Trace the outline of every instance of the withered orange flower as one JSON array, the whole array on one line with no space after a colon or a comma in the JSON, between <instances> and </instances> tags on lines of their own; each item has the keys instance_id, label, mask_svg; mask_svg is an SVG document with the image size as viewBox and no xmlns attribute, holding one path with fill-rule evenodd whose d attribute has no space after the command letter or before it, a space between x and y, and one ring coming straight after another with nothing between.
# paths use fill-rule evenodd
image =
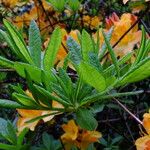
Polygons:
<instances>
[{"instance_id":1,"label":"withered orange flower","mask_svg":"<svg viewBox=\"0 0 150 150\"><path fill-rule=\"evenodd\" d=\"M143 116L143 126L145 129L147 133L148 134L144 134L144 136L140 138L137 139L135 143L137 150L150 150L150 110L149 113L145 113Z\"/></svg>"},{"instance_id":2,"label":"withered orange flower","mask_svg":"<svg viewBox=\"0 0 150 150\"><path fill-rule=\"evenodd\" d=\"M19 113L19 117L17 123L17 127L19 134L24 128L28 128L32 131L34 131L35 128L39 121L39 120L29 123L27 123L27 121L31 121L30 120L35 118L41 116L48 114L52 114L58 111L52 111L36 110L31 110L21 109L17 109L18 113ZM63 106L59 103L55 101L52 101L52 107L55 108L63 108ZM42 119L45 122L49 121L56 115L49 115L49 116ZM27 89L26 94L29 96L33 98L32 94L31 94Z\"/></svg>"},{"instance_id":3,"label":"withered orange flower","mask_svg":"<svg viewBox=\"0 0 150 150\"><path fill-rule=\"evenodd\" d=\"M98 139L102 137L102 134L100 132L96 131L90 131L83 129L82 129L78 126L76 124L74 120L70 120L67 124L63 124L62 127L65 132L61 137L63 144L64 142L65 148L67 150L71 150L72 147L75 146L81 149L82 150L86 150L86 149L89 145L90 144L98 141Z\"/></svg>"}]
</instances>

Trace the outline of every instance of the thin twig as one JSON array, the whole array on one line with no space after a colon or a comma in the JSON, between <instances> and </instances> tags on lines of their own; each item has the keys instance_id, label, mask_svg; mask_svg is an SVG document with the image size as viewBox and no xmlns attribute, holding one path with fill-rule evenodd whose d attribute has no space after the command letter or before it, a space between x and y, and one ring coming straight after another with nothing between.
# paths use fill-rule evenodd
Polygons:
<instances>
[{"instance_id":1,"label":"thin twig","mask_svg":"<svg viewBox=\"0 0 150 150\"><path fill-rule=\"evenodd\" d=\"M131 112L117 99L115 98L113 98L123 109L135 119L139 124L143 125L142 121L138 118Z\"/></svg>"}]
</instances>

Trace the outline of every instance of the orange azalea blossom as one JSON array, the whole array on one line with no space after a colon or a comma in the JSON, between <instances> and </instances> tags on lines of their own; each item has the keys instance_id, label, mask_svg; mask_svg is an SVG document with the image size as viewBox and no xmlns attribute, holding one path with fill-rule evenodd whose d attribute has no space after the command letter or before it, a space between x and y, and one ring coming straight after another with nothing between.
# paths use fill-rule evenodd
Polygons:
<instances>
[{"instance_id":1,"label":"orange azalea blossom","mask_svg":"<svg viewBox=\"0 0 150 150\"><path fill-rule=\"evenodd\" d=\"M57 22L57 18L58 14L53 10L52 6L48 4L45 0L42 0L42 4L43 6L42 8L38 1L39 0L34 0L29 2L32 4L33 2L33 6L30 11L26 12L21 15L19 15L13 18L12 20L15 25L20 28L22 28L24 26L29 26L29 25L31 21L32 20L36 20L39 28L40 28L41 33L45 35L49 34L49 32L51 33L53 29L52 28L51 26L56 23ZM54 17L56 18L54 19L51 17L48 19L46 16L45 12L43 11L43 7L48 14L53 14L53 18ZM50 25L50 21L51 23L52 25Z\"/></svg>"},{"instance_id":2,"label":"orange azalea blossom","mask_svg":"<svg viewBox=\"0 0 150 150\"><path fill-rule=\"evenodd\" d=\"M135 143L137 150L150 150L150 110L149 113L145 113L143 116L143 126L145 129L147 133L148 134L146 134L142 137L137 139Z\"/></svg>"},{"instance_id":3,"label":"orange azalea blossom","mask_svg":"<svg viewBox=\"0 0 150 150\"><path fill-rule=\"evenodd\" d=\"M101 20L99 16L95 16L93 17L88 15L84 15L82 19L79 19L79 23L82 24L82 22L84 26L87 27L88 27L93 30L94 29L98 28L101 23Z\"/></svg>"},{"instance_id":4,"label":"orange azalea blossom","mask_svg":"<svg viewBox=\"0 0 150 150\"><path fill-rule=\"evenodd\" d=\"M0 4L2 4L7 7L12 8L17 5L17 3L20 1L18 0L0 0Z\"/></svg>"},{"instance_id":5,"label":"orange azalea blossom","mask_svg":"<svg viewBox=\"0 0 150 150\"><path fill-rule=\"evenodd\" d=\"M150 150L150 135L146 135L148 136L144 136L136 140L135 144L137 149L138 150Z\"/></svg>"},{"instance_id":6,"label":"orange azalea blossom","mask_svg":"<svg viewBox=\"0 0 150 150\"><path fill-rule=\"evenodd\" d=\"M143 121L143 125L148 134L150 135L150 110L149 113L145 113L143 117L144 118Z\"/></svg>"},{"instance_id":7,"label":"orange azalea blossom","mask_svg":"<svg viewBox=\"0 0 150 150\"><path fill-rule=\"evenodd\" d=\"M51 114L56 112L58 111L52 111L36 110L31 110L21 109L17 109L18 113L19 113L19 117L17 123L18 132L20 133L24 128L28 128L33 131L34 131L35 128L39 121L39 120L29 123L25 123L28 121L37 117L42 116L47 114ZM63 106L59 103L55 101L52 101L52 107L55 108L63 108ZM45 122L49 121L56 115L51 115L42 119ZM27 89L26 94L29 96L33 98L32 94L31 94Z\"/></svg>"},{"instance_id":8,"label":"orange azalea blossom","mask_svg":"<svg viewBox=\"0 0 150 150\"><path fill-rule=\"evenodd\" d=\"M116 13L114 13L108 18L106 18L106 29L103 31L107 33L110 29L112 26L113 28L112 36L110 41L111 45L114 45L127 30L134 24L137 19L137 17L135 15L128 13L123 14L119 20L119 18ZM134 28L133 27L129 33L124 36L124 37L114 49L117 56L121 56L121 57L125 55L129 52L131 52L136 44L140 42L141 38L141 31L138 30L138 26L137 24ZM100 29L99 33L100 31L100 43L102 44L104 43L104 39ZM97 34L96 35L95 33L94 38L96 38Z\"/></svg>"},{"instance_id":9,"label":"orange azalea blossom","mask_svg":"<svg viewBox=\"0 0 150 150\"><path fill-rule=\"evenodd\" d=\"M75 124L74 120L70 120L67 124L62 125L62 127L65 132L61 137L63 144L64 142L65 148L67 150L71 150L72 147L75 146L81 149L82 150L86 150L86 149L89 145L90 144L98 141L98 139L102 137L102 134L100 132L96 131L90 131L83 129L82 129L78 126Z\"/></svg>"}]
</instances>

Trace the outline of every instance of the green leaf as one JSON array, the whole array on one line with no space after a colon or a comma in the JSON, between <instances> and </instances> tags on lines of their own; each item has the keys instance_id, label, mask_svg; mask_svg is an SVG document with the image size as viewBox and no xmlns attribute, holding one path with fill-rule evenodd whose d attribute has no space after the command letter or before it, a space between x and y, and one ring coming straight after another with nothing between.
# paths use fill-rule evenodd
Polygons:
<instances>
[{"instance_id":1,"label":"green leaf","mask_svg":"<svg viewBox=\"0 0 150 150\"><path fill-rule=\"evenodd\" d=\"M107 48L107 46L105 42L102 46L101 50L99 54L99 60L101 61L103 58L106 52ZM110 41L112 34L113 30L113 26L106 34L106 36L108 40L109 41ZM103 29L100 29L100 32L103 32L101 30Z\"/></svg>"},{"instance_id":2,"label":"green leaf","mask_svg":"<svg viewBox=\"0 0 150 150\"><path fill-rule=\"evenodd\" d=\"M0 148L3 150L16 150L16 146L6 144L0 143Z\"/></svg>"},{"instance_id":3,"label":"green leaf","mask_svg":"<svg viewBox=\"0 0 150 150\"><path fill-rule=\"evenodd\" d=\"M12 24L13 23L11 23L6 20L4 20L4 24L9 34L11 40L13 44L16 47L18 52L22 54L24 58L28 63L33 64L33 62L27 48L23 39L21 35L18 31Z\"/></svg>"},{"instance_id":4,"label":"green leaf","mask_svg":"<svg viewBox=\"0 0 150 150\"><path fill-rule=\"evenodd\" d=\"M71 37L70 36L67 40L67 47L69 48L71 61L75 64L79 64L82 59L81 48L79 44Z\"/></svg>"},{"instance_id":5,"label":"green leaf","mask_svg":"<svg viewBox=\"0 0 150 150\"><path fill-rule=\"evenodd\" d=\"M150 57L149 57L145 59L139 63L133 68L124 75L120 80L121 85L124 84L122 85L126 84L136 82L144 79L150 76L150 66L149 68L150 64Z\"/></svg>"},{"instance_id":6,"label":"green leaf","mask_svg":"<svg viewBox=\"0 0 150 150\"><path fill-rule=\"evenodd\" d=\"M55 80L55 78L52 73L53 72L47 71L42 70L41 75L42 84L43 84L45 88L49 91L51 91L51 82L54 82Z\"/></svg>"},{"instance_id":7,"label":"green leaf","mask_svg":"<svg viewBox=\"0 0 150 150\"><path fill-rule=\"evenodd\" d=\"M17 141L17 145L20 145L20 147L23 143L23 139L24 141L25 136L29 130L28 128L24 128L18 136Z\"/></svg>"},{"instance_id":8,"label":"green leaf","mask_svg":"<svg viewBox=\"0 0 150 150\"><path fill-rule=\"evenodd\" d=\"M47 91L43 88L39 86L34 84L34 86L37 90L39 92L42 94L46 94L45 95L48 99L49 100L54 100L64 105L68 105L68 103L60 98L56 96L55 96L49 92Z\"/></svg>"},{"instance_id":9,"label":"green leaf","mask_svg":"<svg viewBox=\"0 0 150 150\"><path fill-rule=\"evenodd\" d=\"M103 31L102 31L104 38L106 44L109 52L112 59L112 61L116 69L117 74L118 78L120 75L120 71L118 63L117 58L110 44L109 40Z\"/></svg>"},{"instance_id":10,"label":"green leaf","mask_svg":"<svg viewBox=\"0 0 150 150\"><path fill-rule=\"evenodd\" d=\"M59 71L59 76L62 81L66 86L68 89L67 88L68 94L70 97L72 94L73 87L71 79L68 75L64 69L60 68L59 67L58 73Z\"/></svg>"},{"instance_id":11,"label":"green leaf","mask_svg":"<svg viewBox=\"0 0 150 150\"><path fill-rule=\"evenodd\" d=\"M69 0L68 3L68 4L72 11L73 10L75 12L79 9L80 5L80 4L79 0Z\"/></svg>"},{"instance_id":12,"label":"green leaf","mask_svg":"<svg viewBox=\"0 0 150 150\"><path fill-rule=\"evenodd\" d=\"M17 143L17 140L16 129L13 124L9 121L7 121L7 131L8 135L7 136L9 141L14 145L18 144Z\"/></svg>"},{"instance_id":13,"label":"green leaf","mask_svg":"<svg viewBox=\"0 0 150 150\"><path fill-rule=\"evenodd\" d=\"M31 21L29 31L29 48L31 56L34 62L37 67L41 67L41 49L42 45L41 40L40 31L35 21Z\"/></svg>"},{"instance_id":14,"label":"green leaf","mask_svg":"<svg viewBox=\"0 0 150 150\"><path fill-rule=\"evenodd\" d=\"M79 74L82 79L87 83L92 86L99 91L100 91L100 92L105 90L106 88L106 84L104 76L94 67L89 64L82 61L79 65L78 68Z\"/></svg>"},{"instance_id":15,"label":"green leaf","mask_svg":"<svg viewBox=\"0 0 150 150\"><path fill-rule=\"evenodd\" d=\"M93 44L90 36L84 29L82 32L82 53L83 59L87 62L89 59L89 53L93 51L94 51Z\"/></svg>"},{"instance_id":16,"label":"green leaf","mask_svg":"<svg viewBox=\"0 0 150 150\"><path fill-rule=\"evenodd\" d=\"M26 61L26 60L17 47L13 40L11 40L11 37L6 33L8 32L5 32L1 30L0 29L0 34L7 43L8 45L11 49L17 56L19 58L25 61Z\"/></svg>"},{"instance_id":17,"label":"green leaf","mask_svg":"<svg viewBox=\"0 0 150 150\"><path fill-rule=\"evenodd\" d=\"M57 55L59 48L61 44L61 41L62 37L60 28L57 28L54 30L49 43L45 53L44 60L44 70L48 71L52 69L54 65Z\"/></svg>"},{"instance_id":18,"label":"green leaf","mask_svg":"<svg viewBox=\"0 0 150 150\"><path fill-rule=\"evenodd\" d=\"M14 65L15 70L16 70L19 75L25 78L26 77L25 70L28 70L28 74L29 74L33 82L34 81L38 83L41 83L41 71L38 67L24 63L15 62Z\"/></svg>"},{"instance_id":19,"label":"green leaf","mask_svg":"<svg viewBox=\"0 0 150 150\"><path fill-rule=\"evenodd\" d=\"M25 95L20 94L16 93L13 93L12 95L17 101L23 105L28 107L37 108L38 110L38 106L36 102L31 98Z\"/></svg>"},{"instance_id":20,"label":"green leaf","mask_svg":"<svg viewBox=\"0 0 150 150\"><path fill-rule=\"evenodd\" d=\"M138 53L135 61L134 64L135 65L141 61L139 60L142 60L144 53L145 55L145 52L146 48L145 50L146 42L146 32L143 26L142 27L142 36L140 48L138 51Z\"/></svg>"},{"instance_id":21,"label":"green leaf","mask_svg":"<svg viewBox=\"0 0 150 150\"><path fill-rule=\"evenodd\" d=\"M0 56L0 66L11 68L13 68L14 63L11 61L5 58Z\"/></svg>"},{"instance_id":22,"label":"green leaf","mask_svg":"<svg viewBox=\"0 0 150 150\"><path fill-rule=\"evenodd\" d=\"M65 8L65 6L66 0L48 0L57 11L62 12Z\"/></svg>"},{"instance_id":23,"label":"green leaf","mask_svg":"<svg viewBox=\"0 0 150 150\"><path fill-rule=\"evenodd\" d=\"M0 107L5 108L14 108L12 109L20 108L21 109L22 108L23 110L24 107L18 103L10 100L4 99L0 99Z\"/></svg>"},{"instance_id":24,"label":"green leaf","mask_svg":"<svg viewBox=\"0 0 150 150\"><path fill-rule=\"evenodd\" d=\"M0 118L0 138L4 138L7 134L7 129L6 131L7 127L7 121L5 119L1 118Z\"/></svg>"},{"instance_id":25,"label":"green leaf","mask_svg":"<svg viewBox=\"0 0 150 150\"><path fill-rule=\"evenodd\" d=\"M95 130L98 125L97 121L96 120L93 116L92 112L90 110L84 109L79 109L76 113L77 121L78 125L82 128L88 130Z\"/></svg>"}]
</instances>

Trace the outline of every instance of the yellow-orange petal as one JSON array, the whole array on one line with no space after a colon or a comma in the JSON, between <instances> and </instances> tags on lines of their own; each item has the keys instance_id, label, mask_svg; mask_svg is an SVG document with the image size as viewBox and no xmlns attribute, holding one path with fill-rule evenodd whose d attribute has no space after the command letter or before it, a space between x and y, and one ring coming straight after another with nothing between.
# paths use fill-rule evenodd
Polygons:
<instances>
[{"instance_id":1,"label":"yellow-orange petal","mask_svg":"<svg viewBox=\"0 0 150 150\"><path fill-rule=\"evenodd\" d=\"M35 128L38 123L38 120L31 123L25 123L28 121L32 119L33 118L27 118L19 117L17 123L17 127L19 134L24 128L28 128L32 131L34 131Z\"/></svg>"},{"instance_id":2,"label":"yellow-orange petal","mask_svg":"<svg viewBox=\"0 0 150 150\"><path fill-rule=\"evenodd\" d=\"M82 132L81 137L81 142L78 142L77 145L80 149L81 147L81 150L85 150L90 144L98 141L98 138L99 140L102 136L102 134L100 132L96 131L86 131L86 130Z\"/></svg>"},{"instance_id":3,"label":"yellow-orange petal","mask_svg":"<svg viewBox=\"0 0 150 150\"><path fill-rule=\"evenodd\" d=\"M148 136L144 136L142 137L137 139L135 143L137 150L150 150L150 135L146 135Z\"/></svg>"},{"instance_id":4,"label":"yellow-orange petal","mask_svg":"<svg viewBox=\"0 0 150 150\"><path fill-rule=\"evenodd\" d=\"M143 125L148 134L150 135L150 113L145 113L143 116L144 120L143 118Z\"/></svg>"},{"instance_id":5,"label":"yellow-orange petal","mask_svg":"<svg viewBox=\"0 0 150 150\"><path fill-rule=\"evenodd\" d=\"M70 120L67 124L63 124L62 127L65 132L61 137L62 141L66 141L65 142L72 140L72 141L76 139L78 134L78 127L75 123L74 120Z\"/></svg>"},{"instance_id":6,"label":"yellow-orange petal","mask_svg":"<svg viewBox=\"0 0 150 150\"><path fill-rule=\"evenodd\" d=\"M17 109L18 112L22 117L27 118L34 118L41 115L42 111L40 110L31 110L21 109Z\"/></svg>"}]
</instances>

